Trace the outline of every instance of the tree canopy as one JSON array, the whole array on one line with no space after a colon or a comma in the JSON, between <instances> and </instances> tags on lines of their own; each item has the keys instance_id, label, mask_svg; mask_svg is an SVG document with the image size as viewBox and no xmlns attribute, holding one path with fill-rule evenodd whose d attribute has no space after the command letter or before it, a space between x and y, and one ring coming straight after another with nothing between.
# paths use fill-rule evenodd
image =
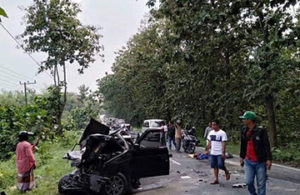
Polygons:
<instances>
[{"instance_id":1,"label":"tree canopy","mask_svg":"<svg viewBox=\"0 0 300 195\"><path fill-rule=\"evenodd\" d=\"M291 13L291 9L297 1L217 1L213 0L207 1L192 1L188 0L182 1L161 0L158 9L153 8L147 24L119 52L112 69L114 74L108 75L98 82L99 90L103 95L107 110L118 117L126 118L135 124L139 124L146 118L182 119L185 123L189 123L202 128L210 119L217 118L221 120L223 128L237 137L241 124L238 118L246 110L253 110L258 113L261 123L268 127L271 143L276 148L278 135L282 142L287 137L292 136L300 126L299 122L294 120L294 114L300 115L300 106L293 103L300 101L297 95L300 85L299 78L300 74L299 57L299 12ZM149 0L147 5L153 7L157 1ZM293 123L293 128L284 125ZM289 113L289 108L295 112Z\"/></svg>"},{"instance_id":2,"label":"tree canopy","mask_svg":"<svg viewBox=\"0 0 300 195\"><path fill-rule=\"evenodd\" d=\"M57 123L60 129L62 129L61 122L61 118L67 98L67 67L76 62L78 66L78 72L82 74L89 65L95 61L95 56L100 52L103 47L100 45L99 40L101 37L96 27L89 25L83 25L77 17L81 11L78 4L67 0L51 0L47 1L33 0L33 4L27 8L25 17L26 21L26 28L21 37L24 43L24 47L27 52L39 52L46 53L47 59L43 61L40 67L39 72L50 70L53 76L55 86L59 89L63 89L64 91L62 98L57 93L57 98L62 100L56 109L57 111Z\"/></svg>"}]
</instances>

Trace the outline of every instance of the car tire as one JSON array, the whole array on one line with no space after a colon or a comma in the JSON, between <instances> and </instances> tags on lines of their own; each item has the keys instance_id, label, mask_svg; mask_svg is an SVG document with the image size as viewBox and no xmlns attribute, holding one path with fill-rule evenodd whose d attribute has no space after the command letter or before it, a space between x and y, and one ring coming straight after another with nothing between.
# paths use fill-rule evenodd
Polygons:
<instances>
[{"instance_id":1,"label":"car tire","mask_svg":"<svg viewBox=\"0 0 300 195\"><path fill-rule=\"evenodd\" d=\"M60 194L67 194L67 191L64 190L63 187L64 186L69 184L70 182L71 177L70 175L66 175L64 176L60 179L60 180L58 184L58 190Z\"/></svg>"},{"instance_id":2,"label":"car tire","mask_svg":"<svg viewBox=\"0 0 300 195\"><path fill-rule=\"evenodd\" d=\"M128 181L125 175L119 172L120 173L118 173L110 178L110 180L103 185L103 194L108 195L125 195L128 190L128 185L129 187Z\"/></svg>"},{"instance_id":3,"label":"car tire","mask_svg":"<svg viewBox=\"0 0 300 195\"><path fill-rule=\"evenodd\" d=\"M71 175L66 175L62 177L58 184L58 190L60 194L69 195L78 195L82 193L79 192L75 192L70 190L66 190L62 187L67 186L71 184L73 179Z\"/></svg>"}]
</instances>

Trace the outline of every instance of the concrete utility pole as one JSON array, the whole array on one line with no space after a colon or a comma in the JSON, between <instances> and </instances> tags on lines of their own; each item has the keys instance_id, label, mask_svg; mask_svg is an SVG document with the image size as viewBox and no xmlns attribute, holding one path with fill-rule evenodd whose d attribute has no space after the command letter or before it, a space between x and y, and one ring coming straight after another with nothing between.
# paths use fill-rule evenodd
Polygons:
<instances>
[{"instance_id":1,"label":"concrete utility pole","mask_svg":"<svg viewBox=\"0 0 300 195\"><path fill-rule=\"evenodd\" d=\"M36 84L36 80L33 81L35 82L28 82L30 81L24 82L22 83L20 80L20 85L24 85L25 100L25 105L27 105L27 85L34 84Z\"/></svg>"}]
</instances>

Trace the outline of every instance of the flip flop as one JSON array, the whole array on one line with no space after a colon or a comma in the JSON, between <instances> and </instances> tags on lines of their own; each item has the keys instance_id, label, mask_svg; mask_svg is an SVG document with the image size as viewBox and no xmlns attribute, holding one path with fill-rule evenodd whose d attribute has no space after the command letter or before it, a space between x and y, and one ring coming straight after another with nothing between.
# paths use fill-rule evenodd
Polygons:
<instances>
[{"instance_id":1,"label":"flip flop","mask_svg":"<svg viewBox=\"0 0 300 195\"><path fill-rule=\"evenodd\" d=\"M232 174L228 173L226 175L225 173L226 179L226 180L230 180L230 175Z\"/></svg>"},{"instance_id":2,"label":"flip flop","mask_svg":"<svg viewBox=\"0 0 300 195\"><path fill-rule=\"evenodd\" d=\"M218 184L220 183L216 180L215 180L209 184L213 185Z\"/></svg>"}]
</instances>

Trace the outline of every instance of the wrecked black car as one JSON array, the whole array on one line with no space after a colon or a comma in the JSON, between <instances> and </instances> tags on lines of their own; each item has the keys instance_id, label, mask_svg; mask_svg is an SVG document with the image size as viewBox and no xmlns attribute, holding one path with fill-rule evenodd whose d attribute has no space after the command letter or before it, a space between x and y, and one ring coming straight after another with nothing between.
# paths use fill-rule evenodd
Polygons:
<instances>
[{"instance_id":1,"label":"wrecked black car","mask_svg":"<svg viewBox=\"0 0 300 195\"><path fill-rule=\"evenodd\" d=\"M69 174L64 176L59 182L58 189L61 194L94 194L117 195L121 195L129 193L134 189L139 187L139 178L164 175L169 175L169 154L164 139L163 130L149 129L146 131L134 141L130 136L126 138L127 134L125 130L121 129L109 134L109 127L108 127L93 119L92 119L85 130L79 142L80 147L80 151L74 151L67 153L66 158L70 159L72 165L76 166L76 170Z\"/></svg>"}]
</instances>

